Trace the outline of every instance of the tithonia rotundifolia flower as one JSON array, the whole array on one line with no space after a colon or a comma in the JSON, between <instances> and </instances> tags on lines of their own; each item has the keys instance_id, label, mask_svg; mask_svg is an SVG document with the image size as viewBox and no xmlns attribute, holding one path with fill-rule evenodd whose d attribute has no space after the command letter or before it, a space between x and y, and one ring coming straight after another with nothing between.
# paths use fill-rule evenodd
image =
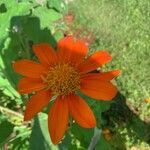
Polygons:
<instances>
[{"instance_id":1,"label":"tithonia rotundifolia flower","mask_svg":"<svg viewBox=\"0 0 150 150\"><path fill-rule=\"evenodd\" d=\"M19 81L18 86L18 91L22 94L27 94L31 93L33 94L28 101L26 105L26 109L24 115L24 120L27 121L31 119L39 112L43 110L43 108L47 106L53 96L57 96L53 103L49 111L48 118L48 126L51 139L54 144L57 144L63 137L68 126L68 122L70 115L81 127L88 128L92 128L96 126L96 120L93 113L88 105L78 94L78 91L96 100L100 100L107 101L112 100L116 96L117 92L117 88L111 83L112 79L113 79L119 75L119 70L115 70L107 72L103 72L93 73L93 71L105 64L109 62L112 58L108 52L102 50L96 52L90 56L87 55L88 51L88 48L82 40L76 40L71 36L67 36L58 41L57 48L53 49L51 45L47 44L36 44L32 46L33 50L39 61L37 62L27 59L17 60L13 65L14 70L18 73L24 77Z\"/></svg>"}]
</instances>

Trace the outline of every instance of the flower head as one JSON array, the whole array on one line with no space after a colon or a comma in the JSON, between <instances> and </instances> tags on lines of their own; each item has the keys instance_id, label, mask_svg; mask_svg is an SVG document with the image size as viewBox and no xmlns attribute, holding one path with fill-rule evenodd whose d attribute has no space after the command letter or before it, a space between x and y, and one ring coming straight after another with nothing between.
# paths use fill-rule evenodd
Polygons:
<instances>
[{"instance_id":1,"label":"flower head","mask_svg":"<svg viewBox=\"0 0 150 150\"><path fill-rule=\"evenodd\" d=\"M108 52L104 51L99 51L88 57L87 56L88 49L85 44L85 43L80 40L76 40L71 36L67 36L59 41L57 45L57 49L55 51L49 44L39 44L33 45L33 50L35 54L38 58L39 62L35 62L30 60L25 59L16 61L13 65L14 70L18 73L24 76L18 83L18 89L21 94L25 94L34 93L29 100L26 105L26 109L24 115L24 120L26 121L31 119L46 106L54 95L57 96L53 103L48 115L48 126L52 142L56 144L61 140L67 128L69 115L70 114L77 123L81 126L85 128L92 128L96 126L96 121L93 113L88 105L82 98L77 95L77 92L80 91L86 95L93 98L97 100L112 100L115 96L117 92L117 88L110 81L115 77L119 75L119 71L117 70L108 72L90 73L94 70L110 61L112 59Z\"/></svg>"}]
</instances>

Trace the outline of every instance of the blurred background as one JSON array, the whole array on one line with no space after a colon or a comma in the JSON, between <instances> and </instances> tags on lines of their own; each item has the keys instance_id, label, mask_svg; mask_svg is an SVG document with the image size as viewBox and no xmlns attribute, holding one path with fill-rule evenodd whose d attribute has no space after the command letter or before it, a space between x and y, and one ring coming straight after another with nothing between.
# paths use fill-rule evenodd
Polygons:
<instances>
[{"instance_id":1,"label":"blurred background","mask_svg":"<svg viewBox=\"0 0 150 150\"><path fill-rule=\"evenodd\" d=\"M96 141L95 150L150 150L150 29L150 0L59 0L0 0L0 150L63 150L87 150L93 143L93 139ZM68 131L59 145L53 145L49 137L47 126L47 113L51 105L40 113L30 122L23 122L23 113L25 108L25 104L29 97L28 95L20 95L17 91L17 83L20 78L12 69L12 65L13 61L24 58L32 59L36 59L32 51L31 46L35 43L49 43L55 48L57 41L65 35L72 35L76 38L84 40L89 49L89 55L98 50L108 50L113 57L113 61L100 68L105 71L116 69L120 69L123 73L113 82L118 85L119 92L112 102L95 101L91 101L91 98L82 95L86 100L94 112L97 119L97 128L93 129L84 129L80 127L75 123L70 124Z\"/></svg>"}]
</instances>

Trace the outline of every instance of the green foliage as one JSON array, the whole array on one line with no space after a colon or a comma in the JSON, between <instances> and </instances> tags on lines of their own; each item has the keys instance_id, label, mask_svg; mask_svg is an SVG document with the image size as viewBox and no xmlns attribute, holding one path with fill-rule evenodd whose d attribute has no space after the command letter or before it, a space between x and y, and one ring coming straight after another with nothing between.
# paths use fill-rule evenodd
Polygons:
<instances>
[{"instance_id":1,"label":"green foliage","mask_svg":"<svg viewBox=\"0 0 150 150\"><path fill-rule=\"evenodd\" d=\"M58 150L58 147L52 144L52 143L50 139L48 128L48 126L47 119L48 119L46 114L44 113L39 113L39 114L34 120L34 124L33 129L31 134L30 143L30 149L32 150L36 150L34 149L39 150L45 149L48 150L46 149Z\"/></svg>"},{"instance_id":2,"label":"green foliage","mask_svg":"<svg viewBox=\"0 0 150 150\"><path fill-rule=\"evenodd\" d=\"M28 127L23 125L21 126L15 126L13 133L14 134L10 139L6 145L8 144L8 148L10 149L17 150L24 149L28 149L29 145L29 137L31 134L31 129Z\"/></svg>"},{"instance_id":3,"label":"green foliage","mask_svg":"<svg viewBox=\"0 0 150 150\"><path fill-rule=\"evenodd\" d=\"M52 8L53 8L57 11L59 12L63 12L63 11L65 8L65 3L61 0L48 0L48 2L47 2L49 7Z\"/></svg>"},{"instance_id":4,"label":"green foliage","mask_svg":"<svg viewBox=\"0 0 150 150\"><path fill-rule=\"evenodd\" d=\"M54 46L56 42L52 35L53 31L53 34L57 32L54 27L54 22L61 18L62 16L61 14L57 12L53 9L49 9L48 7L44 6L38 6L37 7L35 3L23 2L17 2L14 0L12 0L11 3L7 1L7 3L3 2L4 1L1 2L3 7L5 6L7 10L7 11L2 13L0 17L0 20L4 23L0 24L0 32L4 35L0 37L0 45L1 49L0 54L1 52L0 60L1 64L0 71L1 76L0 79L0 83L1 83L0 87L6 95L10 96L11 98L16 100L18 103L22 103L20 95L14 89L18 80L18 76L14 74L14 72L12 69L12 64L16 59L23 58L33 58L33 53L31 50L31 45L34 43L49 43ZM56 36L60 39L61 33L60 36ZM16 7L11 7L14 6Z\"/></svg>"},{"instance_id":5,"label":"green foliage","mask_svg":"<svg viewBox=\"0 0 150 150\"><path fill-rule=\"evenodd\" d=\"M71 127L71 132L74 136L75 139L79 141L80 141L80 146L87 148L87 147L89 144L91 140L93 133L94 133L92 129L86 129L82 128L76 124L73 124Z\"/></svg>"},{"instance_id":6,"label":"green foliage","mask_svg":"<svg viewBox=\"0 0 150 150\"><path fill-rule=\"evenodd\" d=\"M0 127L1 131L0 138L0 145L3 144L4 144L4 143L13 131L13 127L14 127L11 123L6 120L6 117L5 119L1 117L3 116L0 114Z\"/></svg>"},{"instance_id":7,"label":"green foliage","mask_svg":"<svg viewBox=\"0 0 150 150\"><path fill-rule=\"evenodd\" d=\"M26 15L28 14L31 7L29 4L29 2L26 2L18 3L14 0L9 1L1 0L0 4L1 8L1 9L5 9L5 11L2 11L0 14L0 21L4 23L1 23L0 26L0 31L1 35L0 40L0 45L1 45L4 39L5 39L9 32L9 28L11 17L21 15ZM11 7L14 6L16 7Z\"/></svg>"},{"instance_id":8,"label":"green foliage","mask_svg":"<svg viewBox=\"0 0 150 150\"><path fill-rule=\"evenodd\" d=\"M114 149L113 149L109 143L105 140L103 136L101 136L98 143L97 144L95 148L95 150L99 150L103 148L103 150L116 150Z\"/></svg>"},{"instance_id":9,"label":"green foliage","mask_svg":"<svg viewBox=\"0 0 150 150\"><path fill-rule=\"evenodd\" d=\"M53 8L46 5L46 2L43 6L34 1L25 1L7 0L9 1L2 0L0 3L0 34L1 32L0 39L0 90L3 92L4 96L0 96L2 100L0 104L6 107L10 106L10 108L14 109L19 112L23 110L22 106L21 104L28 98L25 96L21 97L19 93L16 90L16 85L20 76L14 73L12 66L13 61L23 58L36 59L31 49L33 43L49 43L53 46L55 46L57 40L62 36L61 32L56 30L55 26L57 26L57 20L62 19L62 14L57 11ZM26 126L21 122L17 123L19 119L17 118L20 116L14 116L9 114L9 109L5 109L7 111L2 114L10 117L6 118L10 121L0 122L0 128L4 132L1 132L0 141L1 142L5 143L6 138L10 139L5 144L11 149L17 150L24 149L28 149L30 143L28 142L31 131L30 126ZM42 139L38 136L34 137L35 132L38 133L36 129L38 125L34 126L31 138L31 142L30 146L33 150L37 145L34 144L38 143L33 139L38 137L44 143L48 139L47 143L50 143L48 132L47 130L45 134L45 129L47 129L47 126L44 127L45 123L41 125L41 122L45 122L39 118L40 123L39 124L42 129L41 138L43 135L47 138ZM56 34L56 40L55 38L52 34ZM53 148L57 146L48 145ZM11 137L9 136L13 133L14 136ZM14 107L14 100L16 105L18 105ZM56 1L56 8L58 4ZM52 5L55 5L54 1Z\"/></svg>"},{"instance_id":10,"label":"green foliage","mask_svg":"<svg viewBox=\"0 0 150 150\"><path fill-rule=\"evenodd\" d=\"M20 95L14 90L14 86L11 78L14 77L10 72L12 70L11 67L11 63L9 60L14 58L15 53L12 50L11 52L12 54L8 56L1 56L4 54L3 49L3 48L7 47L11 39L7 36L9 36L10 26L10 22L12 17L15 16L19 15L28 14L30 7L29 8L29 3L17 3L14 0L5 2L7 1L2 0L0 3L1 7L4 7L5 9L5 11L1 12L0 17L0 22L1 20L0 27L0 34L1 32L0 41L0 54L1 52L0 59L0 65L1 63L0 70L0 75L1 73L0 82L1 83L0 88L3 89L5 94L9 96L13 99L15 99L20 102ZM5 65L6 62L9 65ZM14 6L16 7L11 7ZM3 60L4 59L6 60Z\"/></svg>"}]
</instances>

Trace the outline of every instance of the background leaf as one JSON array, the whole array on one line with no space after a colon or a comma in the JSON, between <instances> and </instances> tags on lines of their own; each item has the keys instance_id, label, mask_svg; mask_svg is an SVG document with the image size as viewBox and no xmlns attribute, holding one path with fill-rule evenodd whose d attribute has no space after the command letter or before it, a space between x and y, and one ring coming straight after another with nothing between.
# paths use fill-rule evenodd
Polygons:
<instances>
[{"instance_id":1,"label":"background leaf","mask_svg":"<svg viewBox=\"0 0 150 150\"><path fill-rule=\"evenodd\" d=\"M37 117L34 120L34 124L31 135L30 142L30 149L33 150L45 150L43 149L48 150L46 149L58 150L58 147L52 144L51 140L50 139L48 128L47 118L47 114L43 113L39 113Z\"/></svg>"},{"instance_id":2,"label":"background leaf","mask_svg":"<svg viewBox=\"0 0 150 150\"><path fill-rule=\"evenodd\" d=\"M13 131L14 126L12 124L6 120L5 120L1 122L0 123L0 144L3 144L7 139Z\"/></svg>"}]
</instances>

